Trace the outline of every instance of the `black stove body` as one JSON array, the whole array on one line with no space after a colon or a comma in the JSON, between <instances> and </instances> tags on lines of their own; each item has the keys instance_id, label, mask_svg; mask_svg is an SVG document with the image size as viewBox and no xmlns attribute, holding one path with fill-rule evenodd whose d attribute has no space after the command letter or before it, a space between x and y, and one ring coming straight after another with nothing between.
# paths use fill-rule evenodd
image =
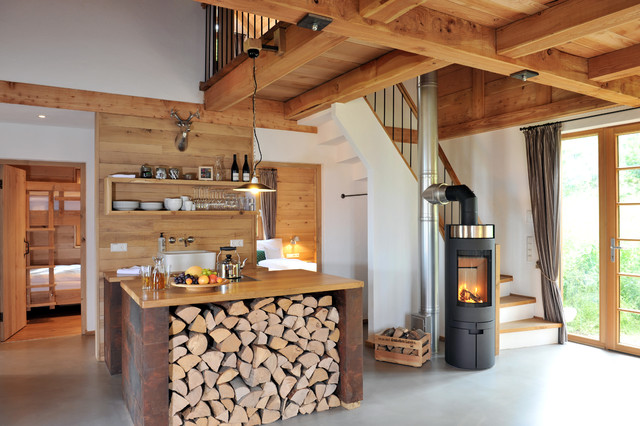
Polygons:
<instances>
[{"instance_id":1,"label":"black stove body","mask_svg":"<svg viewBox=\"0 0 640 426\"><path fill-rule=\"evenodd\" d=\"M445 274L445 327L446 331L445 348L445 361L455 367L466 369L486 369L495 365L495 250L494 225L481 225L473 224L446 225Z\"/></svg>"}]
</instances>

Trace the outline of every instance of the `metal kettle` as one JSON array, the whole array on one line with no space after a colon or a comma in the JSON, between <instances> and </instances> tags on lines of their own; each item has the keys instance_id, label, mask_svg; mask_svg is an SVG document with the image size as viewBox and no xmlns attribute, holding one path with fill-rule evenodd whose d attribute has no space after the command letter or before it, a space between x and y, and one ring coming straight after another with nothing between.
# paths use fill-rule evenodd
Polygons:
<instances>
[{"instance_id":1,"label":"metal kettle","mask_svg":"<svg viewBox=\"0 0 640 426\"><path fill-rule=\"evenodd\" d=\"M225 247L220 247L220 250L217 256L218 272L218 277L229 279L237 279L241 277L241 271L247 259L240 263L240 257L235 247L231 246L227 246Z\"/></svg>"}]
</instances>

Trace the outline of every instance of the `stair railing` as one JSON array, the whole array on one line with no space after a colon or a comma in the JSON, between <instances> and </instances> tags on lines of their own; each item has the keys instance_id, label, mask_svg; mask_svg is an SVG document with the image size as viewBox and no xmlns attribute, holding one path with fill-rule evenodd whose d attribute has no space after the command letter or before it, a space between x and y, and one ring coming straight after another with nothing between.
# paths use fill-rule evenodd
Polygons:
<instances>
[{"instance_id":1,"label":"stair railing","mask_svg":"<svg viewBox=\"0 0 640 426\"><path fill-rule=\"evenodd\" d=\"M365 97L373 111L379 119L385 130L406 162L417 178L419 163L417 152L418 132L418 109L411 92L402 82L391 87L373 93ZM453 185L460 185L461 183L458 177L441 146L438 143L439 172L438 181ZM439 206L440 231L443 236L445 224L460 223L459 210L449 205ZM416 78L415 93L417 97L417 78Z\"/></svg>"},{"instance_id":2,"label":"stair railing","mask_svg":"<svg viewBox=\"0 0 640 426\"><path fill-rule=\"evenodd\" d=\"M201 85L201 90L206 90L210 85L209 80L234 59L243 53L243 42L248 38L260 38L272 28L278 24L277 20L245 12L237 11L213 5L205 5L206 20L205 33L205 64L204 81Z\"/></svg>"}]
</instances>

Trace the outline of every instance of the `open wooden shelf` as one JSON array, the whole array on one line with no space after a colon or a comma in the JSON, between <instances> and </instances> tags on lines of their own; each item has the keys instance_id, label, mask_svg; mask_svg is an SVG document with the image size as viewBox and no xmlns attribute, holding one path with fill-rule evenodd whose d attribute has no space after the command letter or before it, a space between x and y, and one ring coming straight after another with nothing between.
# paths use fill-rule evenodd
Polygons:
<instances>
[{"instance_id":1,"label":"open wooden shelf","mask_svg":"<svg viewBox=\"0 0 640 426\"><path fill-rule=\"evenodd\" d=\"M258 211L232 210L206 210L184 211L154 210L156 211L142 210L120 211L112 209L113 199L113 189L115 184L149 185L160 186L164 185L177 186L187 186L192 187L196 186L209 187L216 189L228 190L239 187L245 183L241 182L221 181L208 181L179 179L129 178L106 177L104 180L104 206L106 215L117 215L128 216L133 215L137 216L142 215L157 216L194 215L217 216L229 217L237 215L257 215Z\"/></svg>"}]
</instances>

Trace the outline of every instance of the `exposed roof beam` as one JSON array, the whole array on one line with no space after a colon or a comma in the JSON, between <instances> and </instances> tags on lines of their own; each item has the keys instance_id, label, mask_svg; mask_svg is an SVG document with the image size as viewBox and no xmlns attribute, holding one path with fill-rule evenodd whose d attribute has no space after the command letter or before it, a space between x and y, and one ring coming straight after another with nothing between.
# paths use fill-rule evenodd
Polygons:
<instances>
[{"instance_id":1,"label":"exposed roof beam","mask_svg":"<svg viewBox=\"0 0 640 426\"><path fill-rule=\"evenodd\" d=\"M359 0L359 7L361 15L366 18L388 23L401 16L410 10L428 1L429 0Z\"/></svg>"},{"instance_id":2,"label":"exposed roof beam","mask_svg":"<svg viewBox=\"0 0 640 426\"><path fill-rule=\"evenodd\" d=\"M446 62L402 51L395 50L386 54L355 69L333 79L290 100L285 103L285 116L289 119L301 119L321 110L325 109L335 102L347 102L409 79L450 65Z\"/></svg>"},{"instance_id":3,"label":"exposed roof beam","mask_svg":"<svg viewBox=\"0 0 640 426\"><path fill-rule=\"evenodd\" d=\"M497 53L513 57L520 57L551 48L594 33L640 19L640 2L636 0L568 0L545 10L507 25L497 30Z\"/></svg>"},{"instance_id":4,"label":"exposed roof beam","mask_svg":"<svg viewBox=\"0 0 640 426\"><path fill-rule=\"evenodd\" d=\"M285 54L279 55L264 50L256 60L256 78L258 85L258 89L264 88L274 82L332 48L346 39L345 37L325 32L316 32L296 26L289 26L285 30ZM245 60L215 83L205 91L205 109L211 111L223 111L250 96L253 92L253 60Z\"/></svg>"},{"instance_id":5,"label":"exposed roof beam","mask_svg":"<svg viewBox=\"0 0 640 426\"><path fill-rule=\"evenodd\" d=\"M415 8L389 24L365 19L360 15L358 0L325 0L317 3L304 0L262 0L258 2L247 0L201 0L205 2L237 10L243 10L289 22L298 22L307 12L329 17L334 21L322 31L374 43L504 75L509 75L523 69L529 69L540 73L532 81L621 104L636 106L640 105L640 82L633 79L616 81L606 84L600 84L589 79L587 60L552 49L517 59L499 55L495 51L495 30L469 21L422 7Z\"/></svg>"},{"instance_id":6,"label":"exposed roof beam","mask_svg":"<svg viewBox=\"0 0 640 426\"><path fill-rule=\"evenodd\" d=\"M600 82L604 82L640 74L640 43L632 46L605 54L589 59L589 78Z\"/></svg>"},{"instance_id":7,"label":"exposed roof beam","mask_svg":"<svg viewBox=\"0 0 640 426\"><path fill-rule=\"evenodd\" d=\"M212 112L202 111L203 104L190 103L82 90L13 82L0 80L0 103L16 104L83 111L99 112L155 118L169 118L169 111L173 108L180 112L201 110L201 117L199 121L210 123L251 127L252 113L252 106L249 98L224 112ZM256 99L256 126L263 128L278 129L313 133L317 133L317 127L299 125L294 121L288 120L283 117L283 103L275 101Z\"/></svg>"}]
</instances>

